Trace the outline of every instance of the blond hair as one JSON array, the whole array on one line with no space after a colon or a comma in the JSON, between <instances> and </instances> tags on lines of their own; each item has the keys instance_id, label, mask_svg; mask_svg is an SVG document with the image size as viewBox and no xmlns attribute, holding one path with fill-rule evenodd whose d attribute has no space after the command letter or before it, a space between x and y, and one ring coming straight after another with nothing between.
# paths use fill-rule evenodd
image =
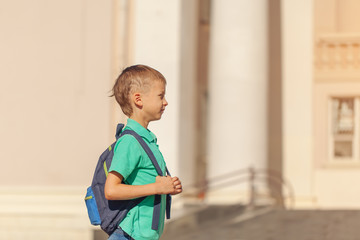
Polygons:
<instances>
[{"instance_id":1,"label":"blond hair","mask_svg":"<svg viewBox=\"0 0 360 240\"><path fill-rule=\"evenodd\" d=\"M158 71L148 66L144 65L134 65L124 69L117 79L113 87L111 96L114 96L116 100L119 104L124 114L130 117L133 112L132 106L130 100L130 96L136 91L140 91L144 92L148 91L151 85L155 81L160 81L166 85L166 80L164 76Z\"/></svg>"}]
</instances>

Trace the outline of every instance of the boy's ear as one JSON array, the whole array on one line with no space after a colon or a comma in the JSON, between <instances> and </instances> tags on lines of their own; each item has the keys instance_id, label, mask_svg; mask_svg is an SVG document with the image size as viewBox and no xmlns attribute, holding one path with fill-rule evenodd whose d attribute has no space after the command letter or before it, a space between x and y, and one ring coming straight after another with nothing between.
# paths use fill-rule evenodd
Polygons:
<instances>
[{"instance_id":1,"label":"boy's ear","mask_svg":"<svg viewBox=\"0 0 360 240\"><path fill-rule=\"evenodd\" d=\"M134 102L136 106L141 107L143 106L142 97L140 93L134 93L133 96L133 102Z\"/></svg>"}]
</instances>

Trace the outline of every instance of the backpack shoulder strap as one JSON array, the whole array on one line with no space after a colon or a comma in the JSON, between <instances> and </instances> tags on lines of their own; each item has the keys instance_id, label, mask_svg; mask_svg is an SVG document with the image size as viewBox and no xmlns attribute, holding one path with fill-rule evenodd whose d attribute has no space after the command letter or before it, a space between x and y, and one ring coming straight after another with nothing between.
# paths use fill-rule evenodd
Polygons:
<instances>
[{"instance_id":1,"label":"backpack shoulder strap","mask_svg":"<svg viewBox=\"0 0 360 240\"><path fill-rule=\"evenodd\" d=\"M130 130L124 130L121 134L120 136L127 134L134 136L140 144L147 154L152 162L157 171L158 175L163 176L163 174L159 165L153 153L149 147L146 143L142 138L142 137L135 132L136 131Z\"/></svg>"},{"instance_id":2,"label":"backpack shoulder strap","mask_svg":"<svg viewBox=\"0 0 360 240\"><path fill-rule=\"evenodd\" d=\"M123 127L124 129L124 124L120 123L117 125L115 137L117 141L119 138L120 138Z\"/></svg>"},{"instance_id":3,"label":"backpack shoulder strap","mask_svg":"<svg viewBox=\"0 0 360 240\"><path fill-rule=\"evenodd\" d=\"M135 131L131 130L124 130L120 135L119 137L124 136L122 135L128 134L134 136L143 148L151 160L158 174L158 175L163 176L163 174L159 165L153 153L149 147L143 139ZM155 195L154 204L153 216L152 227L153 230L157 230L159 225L160 213L160 208L161 196L159 195ZM167 195L166 208L166 213L168 220L170 217L171 199L171 195ZM170 174L167 168L166 167L166 171L169 176Z\"/></svg>"}]
</instances>

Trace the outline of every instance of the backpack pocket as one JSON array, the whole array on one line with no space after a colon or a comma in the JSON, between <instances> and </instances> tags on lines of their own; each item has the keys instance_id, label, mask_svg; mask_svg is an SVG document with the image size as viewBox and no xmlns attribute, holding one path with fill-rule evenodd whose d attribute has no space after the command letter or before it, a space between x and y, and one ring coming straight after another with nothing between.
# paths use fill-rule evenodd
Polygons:
<instances>
[{"instance_id":1,"label":"backpack pocket","mask_svg":"<svg viewBox=\"0 0 360 240\"><path fill-rule=\"evenodd\" d=\"M100 225L101 223L101 221L98 209L95 198L95 196L92 190L91 186L87 188L87 192L85 197L85 201L88 213L89 218L92 225Z\"/></svg>"}]
</instances>

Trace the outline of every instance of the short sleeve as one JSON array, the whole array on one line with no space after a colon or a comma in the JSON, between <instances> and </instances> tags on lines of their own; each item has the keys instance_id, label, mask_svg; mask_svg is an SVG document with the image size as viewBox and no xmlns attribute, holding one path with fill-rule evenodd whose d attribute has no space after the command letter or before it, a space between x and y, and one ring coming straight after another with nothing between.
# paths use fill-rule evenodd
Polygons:
<instances>
[{"instance_id":1,"label":"short sleeve","mask_svg":"<svg viewBox=\"0 0 360 240\"><path fill-rule=\"evenodd\" d=\"M117 142L114 149L114 156L110 167L109 172L113 171L117 172L123 176L125 181L132 173L136 169L140 162L141 158L141 152L138 145L139 145L137 141L133 136L129 135L123 135Z\"/></svg>"}]
</instances>

